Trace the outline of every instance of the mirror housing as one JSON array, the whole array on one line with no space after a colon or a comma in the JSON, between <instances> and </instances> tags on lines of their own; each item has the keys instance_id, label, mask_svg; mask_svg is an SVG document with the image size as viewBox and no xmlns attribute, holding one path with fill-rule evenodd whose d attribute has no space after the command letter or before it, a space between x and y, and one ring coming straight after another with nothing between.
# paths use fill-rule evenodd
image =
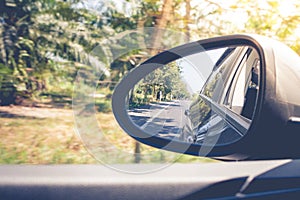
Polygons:
<instances>
[{"instance_id":1,"label":"mirror housing","mask_svg":"<svg viewBox=\"0 0 300 200\"><path fill-rule=\"evenodd\" d=\"M117 121L124 131L140 142L158 148L176 152L199 156L204 156L224 160L249 160L272 159L300 158L299 140L300 136L300 93L298 92L300 84L300 60L298 55L286 46L277 41L258 35L233 35L207 39L182 45L161 53L147 60L133 70L125 77L121 81L115 89L112 100L112 106L115 117ZM246 134L240 139L232 143L211 146L203 144L187 143L175 140L170 140L149 134L133 123L126 110L129 91L142 79L150 73L166 64L185 56L200 52L235 45L246 45L255 49L260 57L259 79L260 89L257 94L257 100L252 119L252 122ZM229 118L232 116L228 113L223 113Z\"/></svg>"}]
</instances>

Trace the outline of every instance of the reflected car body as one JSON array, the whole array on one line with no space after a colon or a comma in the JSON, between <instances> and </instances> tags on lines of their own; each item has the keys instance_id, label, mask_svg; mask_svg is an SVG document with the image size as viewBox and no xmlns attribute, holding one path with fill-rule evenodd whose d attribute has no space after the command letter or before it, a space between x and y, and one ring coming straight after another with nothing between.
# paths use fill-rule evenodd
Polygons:
<instances>
[{"instance_id":1,"label":"reflected car body","mask_svg":"<svg viewBox=\"0 0 300 200\"><path fill-rule=\"evenodd\" d=\"M239 130L232 124L228 123L225 116L220 116L210 102L214 102L225 106L235 113L241 116L245 123L247 128L250 125L256 101L257 94L259 87L258 79L259 57L257 53L253 48L246 46L242 47L236 47L228 48L218 60L215 65L211 74L208 78L202 89L196 99L185 112L185 124L179 139L192 143L208 144L212 143L223 144L233 142L242 137L246 133Z\"/></svg>"}]
</instances>

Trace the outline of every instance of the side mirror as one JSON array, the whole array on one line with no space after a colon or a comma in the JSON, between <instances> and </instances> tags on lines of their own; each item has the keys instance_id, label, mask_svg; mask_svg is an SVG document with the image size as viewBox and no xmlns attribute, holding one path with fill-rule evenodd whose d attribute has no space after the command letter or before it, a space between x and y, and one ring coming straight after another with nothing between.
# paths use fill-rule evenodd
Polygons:
<instances>
[{"instance_id":1,"label":"side mirror","mask_svg":"<svg viewBox=\"0 0 300 200\"><path fill-rule=\"evenodd\" d=\"M281 144L298 146L291 138L285 139L281 138L282 131L289 131L287 135L295 137L295 132L299 131L300 113L300 95L294 95L289 92L280 91L275 87L277 83L284 84L287 73L275 74L283 68L275 62L275 52L280 50L284 45L261 36L233 35L203 40L183 45L161 53L149 59L131 71L116 87L113 95L112 104L114 114L119 124L130 136L143 143L159 148L182 153L232 160L250 159L266 159L300 157L300 151L277 147ZM296 57L293 51L289 50L292 58L298 60L298 76L300 72L299 68L300 59ZM290 106L295 104L292 99L297 102L297 110L291 111ZM300 85L300 76L293 80L295 84ZM279 95L285 95L284 103L278 99ZM289 67L291 71L295 67Z\"/></svg>"}]
</instances>

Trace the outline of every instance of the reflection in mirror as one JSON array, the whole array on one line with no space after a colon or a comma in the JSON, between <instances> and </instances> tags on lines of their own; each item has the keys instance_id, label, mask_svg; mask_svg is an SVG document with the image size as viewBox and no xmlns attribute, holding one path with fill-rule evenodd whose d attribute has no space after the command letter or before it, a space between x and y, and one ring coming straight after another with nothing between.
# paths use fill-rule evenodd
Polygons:
<instances>
[{"instance_id":1,"label":"reflection in mirror","mask_svg":"<svg viewBox=\"0 0 300 200\"><path fill-rule=\"evenodd\" d=\"M236 141L245 135L250 126L257 100L257 96L259 88L259 74L260 62L258 53L254 48L247 46L231 46L224 48L215 49L190 55L171 62L155 70L142 79L132 88L128 95L128 114L133 122L141 129L150 135L164 138L172 140L179 140L184 142L211 145L216 145L230 143Z\"/></svg>"}]
</instances>

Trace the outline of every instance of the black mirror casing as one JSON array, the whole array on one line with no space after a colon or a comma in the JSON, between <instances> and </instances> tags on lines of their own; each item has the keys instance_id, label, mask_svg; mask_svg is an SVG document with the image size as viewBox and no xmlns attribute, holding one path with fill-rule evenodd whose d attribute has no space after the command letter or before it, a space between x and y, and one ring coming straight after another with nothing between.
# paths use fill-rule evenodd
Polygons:
<instances>
[{"instance_id":1,"label":"black mirror casing","mask_svg":"<svg viewBox=\"0 0 300 200\"><path fill-rule=\"evenodd\" d=\"M147 60L139 66L133 69L118 85L115 89L112 100L112 107L116 119L125 132L140 142L158 148L193 155L211 157L223 160L250 160L269 159L296 158L300 158L300 149L298 149L300 136L299 125L300 104L288 102L289 99L296 99L288 96L294 96L293 92L286 92L278 91L277 85L282 83L284 79L278 80L278 72L281 68L286 66L278 65L277 60L274 55L273 40L257 35L232 35L207 39L182 45L161 53ZM205 146L197 144L189 144L179 141L170 141L166 139L149 135L134 124L126 112L126 99L129 91L135 84L149 73L162 66L183 56L190 55L200 51L220 48L234 45L246 45L255 49L259 55L260 59L260 68L259 85L260 89L257 95L257 101L252 119L252 122L246 134L240 139L232 143L213 146L210 151L204 156L200 150ZM299 79L295 78L295 82L287 85L300 85ZM277 96L285 96L285 102ZM286 76L286 74L280 74L280 76ZM288 69L293 70L295 66ZM300 98L296 98L300 103ZM199 46L203 48L199 50ZM228 116L228 113L223 114Z\"/></svg>"}]
</instances>

